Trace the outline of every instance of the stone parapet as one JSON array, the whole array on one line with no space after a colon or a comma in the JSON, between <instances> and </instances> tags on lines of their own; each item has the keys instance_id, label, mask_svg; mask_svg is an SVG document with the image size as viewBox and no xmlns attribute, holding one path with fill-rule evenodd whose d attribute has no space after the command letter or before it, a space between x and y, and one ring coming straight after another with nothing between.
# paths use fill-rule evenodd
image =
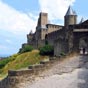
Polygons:
<instances>
[{"instance_id":1,"label":"stone parapet","mask_svg":"<svg viewBox=\"0 0 88 88\"><path fill-rule=\"evenodd\" d=\"M34 71L31 69L27 69L29 70L16 70L18 71L14 70L9 70L8 72L8 76L19 76L25 75L29 74L27 75L32 74L33 74Z\"/></svg>"}]
</instances>

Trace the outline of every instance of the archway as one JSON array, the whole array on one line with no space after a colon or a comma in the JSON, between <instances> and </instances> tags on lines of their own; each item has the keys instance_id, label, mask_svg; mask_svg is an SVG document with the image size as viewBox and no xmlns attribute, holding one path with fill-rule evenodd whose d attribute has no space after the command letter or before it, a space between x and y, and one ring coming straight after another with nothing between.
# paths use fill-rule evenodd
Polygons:
<instances>
[{"instance_id":1,"label":"archway","mask_svg":"<svg viewBox=\"0 0 88 88\"><path fill-rule=\"evenodd\" d=\"M80 54L84 54L82 55L87 54L88 54L88 46L86 38L81 38L79 41L79 46Z\"/></svg>"},{"instance_id":2,"label":"archway","mask_svg":"<svg viewBox=\"0 0 88 88\"><path fill-rule=\"evenodd\" d=\"M48 43L47 33L45 36L45 45L49 44Z\"/></svg>"}]
</instances>

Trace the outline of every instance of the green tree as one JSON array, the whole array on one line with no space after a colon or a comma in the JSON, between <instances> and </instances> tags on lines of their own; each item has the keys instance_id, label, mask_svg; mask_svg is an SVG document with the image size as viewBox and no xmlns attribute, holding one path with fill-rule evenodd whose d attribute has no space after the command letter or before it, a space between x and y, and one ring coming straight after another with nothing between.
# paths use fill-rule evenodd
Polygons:
<instances>
[{"instance_id":1,"label":"green tree","mask_svg":"<svg viewBox=\"0 0 88 88\"><path fill-rule=\"evenodd\" d=\"M44 46L39 49L40 50L40 54L43 55L53 55L54 54L54 50L53 46L47 44L47 45Z\"/></svg>"},{"instance_id":2,"label":"green tree","mask_svg":"<svg viewBox=\"0 0 88 88\"><path fill-rule=\"evenodd\" d=\"M23 53L32 51L33 49L34 48L30 45L26 45L21 49L20 49L19 53Z\"/></svg>"}]
</instances>

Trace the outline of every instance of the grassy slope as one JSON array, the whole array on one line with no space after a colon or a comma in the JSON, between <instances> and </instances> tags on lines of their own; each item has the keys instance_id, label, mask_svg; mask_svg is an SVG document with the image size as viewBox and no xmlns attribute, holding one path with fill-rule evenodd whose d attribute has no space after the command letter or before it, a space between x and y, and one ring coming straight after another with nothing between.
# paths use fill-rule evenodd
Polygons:
<instances>
[{"instance_id":1,"label":"grassy slope","mask_svg":"<svg viewBox=\"0 0 88 88\"><path fill-rule=\"evenodd\" d=\"M6 74L7 74L8 70L11 69L15 70L22 69L28 67L28 66L33 64L37 64L42 60L46 59L48 57L46 56L41 56L39 55L39 51L35 50L31 51L33 52L29 52L21 54L16 56L14 60L13 58L10 62L9 60L9 64L8 62L1 70L1 72L2 70L1 75ZM10 59L11 59L11 58L10 57Z\"/></svg>"}]
</instances>

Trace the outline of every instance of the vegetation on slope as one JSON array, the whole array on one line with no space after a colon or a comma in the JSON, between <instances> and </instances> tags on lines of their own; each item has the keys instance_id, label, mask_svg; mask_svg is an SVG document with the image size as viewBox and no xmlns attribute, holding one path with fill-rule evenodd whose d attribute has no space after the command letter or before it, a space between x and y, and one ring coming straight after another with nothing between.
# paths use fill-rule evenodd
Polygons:
<instances>
[{"instance_id":1,"label":"vegetation on slope","mask_svg":"<svg viewBox=\"0 0 88 88\"><path fill-rule=\"evenodd\" d=\"M30 45L25 45L20 49L19 53L23 53L32 51L33 49L34 48Z\"/></svg>"},{"instance_id":2,"label":"vegetation on slope","mask_svg":"<svg viewBox=\"0 0 88 88\"><path fill-rule=\"evenodd\" d=\"M54 54L54 50L53 46L52 46L48 44L44 45L46 46L40 47L39 51L40 49L40 55L53 55Z\"/></svg>"},{"instance_id":3,"label":"vegetation on slope","mask_svg":"<svg viewBox=\"0 0 88 88\"><path fill-rule=\"evenodd\" d=\"M0 69L2 69L5 65L14 60L15 60L15 59L18 55L19 54L15 54L9 57L5 58L4 57L1 61L0 59Z\"/></svg>"},{"instance_id":4,"label":"vegetation on slope","mask_svg":"<svg viewBox=\"0 0 88 88\"><path fill-rule=\"evenodd\" d=\"M33 64L37 64L42 60L46 59L48 57L46 56L42 56L40 55L38 50L32 50L34 51L24 53L22 54L17 54L10 57L6 59L5 59L7 63L7 59L8 59L8 63L4 64L4 65L0 70L0 74L2 75L3 74L7 74L8 70L11 69L16 70L21 69L25 68L24 69L28 67L28 66ZM0 65L2 62L4 61L0 61Z\"/></svg>"}]
</instances>

